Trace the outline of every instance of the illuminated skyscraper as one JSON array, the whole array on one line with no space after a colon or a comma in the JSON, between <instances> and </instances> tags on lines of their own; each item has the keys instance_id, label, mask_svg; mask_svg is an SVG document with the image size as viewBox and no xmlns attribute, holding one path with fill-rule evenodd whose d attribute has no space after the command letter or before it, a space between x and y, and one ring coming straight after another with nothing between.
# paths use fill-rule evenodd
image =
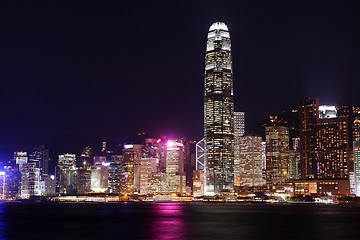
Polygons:
<instances>
[{"instance_id":1,"label":"illuminated skyscraper","mask_svg":"<svg viewBox=\"0 0 360 240\"><path fill-rule=\"evenodd\" d=\"M216 22L211 25L208 33L205 62L205 84L204 107L204 124L205 146L206 157L205 161L205 195L211 195L220 193L224 190L233 190L234 180L234 174L233 170L234 160L234 108L232 63L231 44L230 37L227 26L221 22Z\"/></svg>"},{"instance_id":2,"label":"illuminated skyscraper","mask_svg":"<svg viewBox=\"0 0 360 240\"><path fill-rule=\"evenodd\" d=\"M360 197L360 118L356 118L353 125L353 141L354 161L354 175L355 189L354 193L355 193L357 197Z\"/></svg>"},{"instance_id":3,"label":"illuminated skyscraper","mask_svg":"<svg viewBox=\"0 0 360 240\"><path fill-rule=\"evenodd\" d=\"M349 140L348 117L339 117L335 118L319 119L317 124L316 141L317 139L316 152L317 178L320 179L348 179L349 175L348 167L349 157L350 151Z\"/></svg>"},{"instance_id":4,"label":"illuminated skyscraper","mask_svg":"<svg viewBox=\"0 0 360 240\"><path fill-rule=\"evenodd\" d=\"M300 138L301 160L300 164L301 166L301 179L312 179L317 178L317 169L315 149L316 147L316 131L317 121L319 114L319 109L318 99L312 99L308 98L300 104L299 110L300 120Z\"/></svg>"},{"instance_id":5,"label":"illuminated skyscraper","mask_svg":"<svg viewBox=\"0 0 360 240\"><path fill-rule=\"evenodd\" d=\"M244 137L245 131L245 113L243 112L234 112L234 185L239 186L240 172L240 140L243 135Z\"/></svg>"},{"instance_id":6,"label":"illuminated skyscraper","mask_svg":"<svg viewBox=\"0 0 360 240\"><path fill-rule=\"evenodd\" d=\"M289 133L287 128L283 126L270 126L266 128L266 181L268 186L280 184L284 184L286 179L288 179L289 175Z\"/></svg>"},{"instance_id":7,"label":"illuminated skyscraper","mask_svg":"<svg viewBox=\"0 0 360 240\"><path fill-rule=\"evenodd\" d=\"M170 140L167 142L166 161L166 178L167 182L168 192L172 193L176 192L177 193L186 193L186 175L184 171L184 147L182 143L176 141Z\"/></svg>"}]
</instances>

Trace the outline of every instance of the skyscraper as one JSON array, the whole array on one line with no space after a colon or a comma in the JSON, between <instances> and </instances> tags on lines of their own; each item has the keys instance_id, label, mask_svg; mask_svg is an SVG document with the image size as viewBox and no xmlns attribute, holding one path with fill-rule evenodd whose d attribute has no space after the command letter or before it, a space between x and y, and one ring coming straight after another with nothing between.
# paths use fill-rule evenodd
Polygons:
<instances>
[{"instance_id":1,"label":"skyscraper","mask_svg":"<svg viewBox=\"0 0 360 240\"><path fill-rule=\"evenodd\" d=\"M288 179L289 175L289 133L287 128L283 126L270 126L266 128L266 180L268 186L280 184L284 184L287 179Z\"/></svg>"},{"instance_id":2,"label":"skyscraper","mask_svg":"<svg viewBox=\"0 0 360 240\"><path fill-rule=\"evenodd\" d=\"M349 143L349 138L348 117L339 117L337 118L333 118L319 119L317 125L316 137L317 143L315 153L316 151L317 179L348 179L349 175L348 166L349 158L349 154L351 154L351 149Z\"/></svg>"},{"instance_id":3,"label":"skyscraper","mask_svg":"<svg viewBox=\"0 0 360 240\"><path fill-rule=\"evenodd\" d=\"M227 26L221 22L216 22L211 25L208 33L205 62L205 84L204 107L204 127L206 160L205 167L205 195L211 195L220 193L224 190L232 190L234 183L234 175L233 171L234 157L234 108L232 63L231 44L230 37Z\"/></svg>"},{"instance_id":4,"label":"skyscraper","mask_svg":"<svg viewBox=\"0 0 360 240\"><path fill-rule=\"evenodd\" d=\"M319 109L318 99L312 99L308 98L300 104L299 110L300 124L300 138L301 160L300 164L301 166L301 179L312 179L317 178L317 169L315 147L316 149L316 133L317 121L319 114Z\"/></svg>"},{"instance_id":5,"label":"skyscraper","mask_svg":"<svg viewBox=\"0 0 360 240\"><path fill-rule=\"evenodd\" d=\"M360 118L356 118L354 121L353 128L353 144L354 164L354 174L355 188L354 192L358 198L360 195Z\"/></svg>"}]
</instances>

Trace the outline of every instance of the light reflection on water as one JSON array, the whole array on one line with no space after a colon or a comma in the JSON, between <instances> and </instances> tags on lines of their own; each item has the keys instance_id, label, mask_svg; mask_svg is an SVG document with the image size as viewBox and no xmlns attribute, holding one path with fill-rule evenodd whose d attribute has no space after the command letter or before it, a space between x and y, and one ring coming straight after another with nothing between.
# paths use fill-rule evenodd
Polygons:
<instances>
[{"instance_id":1,"label":"light reflection on water","mask_svg":"<svg viewBox=\"0 0 360 240\"><path fill-rule=\"evenodd\" d=\"M182 203L156 203L152 206L153 208L153 218L149 225L149 239L154 240L168 240L188 239L189 231L188 233L188 228L186 220L186 213L184 208L187 207Z\"/></svg>"},{"instance_id":2,"label":"light reflection on water","mask_svg":"<svg viewBox=\"0 0 360 240\"><path fill-rule=\"evenodd\" d=\"M0 202L0 239L7 239L7 227L6 222L4 218L4 205L7 203L5 202Z\"/></svg>"}]
</instances>

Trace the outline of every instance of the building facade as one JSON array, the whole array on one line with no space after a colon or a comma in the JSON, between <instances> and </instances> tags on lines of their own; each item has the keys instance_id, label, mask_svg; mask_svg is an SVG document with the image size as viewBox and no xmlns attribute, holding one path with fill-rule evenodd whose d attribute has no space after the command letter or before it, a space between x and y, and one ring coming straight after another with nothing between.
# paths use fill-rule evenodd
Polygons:
<instances>
[{"instance_id":1,"label":"building facade","mask_svg":"<svg viewBox=\"0 0 360 240\"><path fill-rule=\"evenodd\" d=\"M315 147L316 149L316 132L317 120L319 116L319 104L317 98L313 99L308 98L301 103L299 107L300 132L300 136L301 162L300 161L301 169L301 179L317 179L317 169Z\"/></svg>"},{"instance_id":2,"label":"building facade","mask_svg":"<svg viewBox=\"0 0 360 240\"><path fill-rule=\"evenodd\" d=\"M205 195L211 195L218 194L225 190L232 191L234 183L234 174L233 170L234 160L234 107L233 84L232 60L230 34L227 26L221 22L216 22L211 25L208 33L205 62L205 79L204 110L204 128L206 157L205 170Z\"/></svg>"},{"instance_id":3,"label":"building facade","mask_svg":"<svg viewBox=\"0 0 360 240\"><path fill-rule=\"evenodd\" d=\"M289 133L287 128L282 126L270 126L265 129L266 135L266 182L268 186L283 184L288 180L289 176Z\"/></svg>"}]
</instances>

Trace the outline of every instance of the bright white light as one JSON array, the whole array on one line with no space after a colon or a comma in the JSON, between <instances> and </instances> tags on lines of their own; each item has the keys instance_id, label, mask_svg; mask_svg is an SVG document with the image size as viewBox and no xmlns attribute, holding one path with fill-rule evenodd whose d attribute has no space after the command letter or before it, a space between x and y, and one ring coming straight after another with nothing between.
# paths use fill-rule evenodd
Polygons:
<instances>
[{"instance_id":1,"label":"bright white light","mask_svg":"<svg viewBox=\"0 0 360 240\"><path fill-rule=\"evenodd\" d=\"M170 148L175 146L175 142L171 140L170 139L167 143L167 147Z\"/></svg>"},{"instance_id":2,"label":"bright white light","mask_svg":"<svg viewBox=\"0 0 360 240\"><path fill-rule=\"evenodd\" d=\"M102 162L102 165L106 167L110 166L110 162Z\"/></svg>"},{"instance_id":3,"label":"bright white light","mask_svg":"<svg viewBox=\"0 0 360 240\"><path fill-rule=\"evenodd\" d=\"M133 145L131 144L127 144L123 146L125 147L123 148L128 149L133 148Z\"/></svg>"},{"instance_id":4,"label":"bright white light","mask_svg":"<svg viewBox=\"0 0 360 240\"><path fill-rule=\"evenodd\" d=\"M0 176L4 176L5 174L5 172L0 172Z\"/></svg>"},{"instance_id":5,"label":"bright white light","mask_svg":"<svg viewBox=\"0 0 360 240\"><path fill-rule=\"evenodd\" d=\"M56 176L52 175L49 177L53 180L56 178L54 177Z\"/></svg>"},{"instance_id":6,"label":"bright white light","mask_svg":"<svg viewBox=\"0 0 360 240\"><path fill-rule=\"evenodd\" d=\"M223 30L228 31L228 28L225 23L221 22L217 22L213 23L210 27L209 31L216 30Z\"/></svg>"}]
</instances>

